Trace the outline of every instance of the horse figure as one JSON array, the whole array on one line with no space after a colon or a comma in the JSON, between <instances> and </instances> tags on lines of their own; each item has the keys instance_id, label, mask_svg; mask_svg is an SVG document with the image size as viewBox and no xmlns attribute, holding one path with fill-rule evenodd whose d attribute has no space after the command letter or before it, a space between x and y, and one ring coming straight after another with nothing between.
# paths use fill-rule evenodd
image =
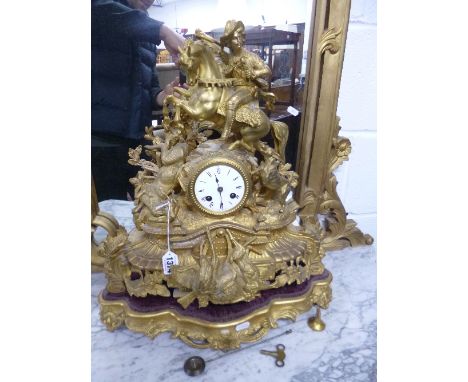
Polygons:
<instances>
[{"instance_id":1,"label":"horse figure","mask_svg":"<svg viewBox=\"0 0 468 382\"><path fill-rule=\"evenodd\" d=\"M218 131L222 135L224 128L226 102L235 90L233 86L235 79L231 78L226 78L222 71L220 62L216 59L214 47L202 40L193 41L188 39L180 50L179 64L186 73L189 89L175 88L176 92L180 94L181 99L172 95L165 98L163 106L164 125L170 124L168 105L172 104L174 108L174 115L173 122L179 123L184 115L196 121L207 121L213 124L212 128ZM268 117L259 107L257 96L257 89L253 89L254 94L251 102L238 108L232 130L235 140L228 148L232 149L242 146L253 152L257 149L264 155L273 155L280 158L284 163L285 157L285 148L288 137L288 127L284 122L270 121ZM259 140L269 133L271 128L274 141L275 151Z\"/></svg>"}]
</instances>

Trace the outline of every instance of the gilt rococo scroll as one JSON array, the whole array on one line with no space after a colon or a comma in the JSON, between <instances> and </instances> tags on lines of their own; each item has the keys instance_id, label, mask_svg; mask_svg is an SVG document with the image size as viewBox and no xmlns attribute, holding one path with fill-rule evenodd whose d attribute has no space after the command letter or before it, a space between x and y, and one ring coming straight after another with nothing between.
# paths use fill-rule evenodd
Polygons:
<instances>
[{"instance_id":1,"label":"gilt rococo scroll","mask_svg":"<svg viewBox=\"0 0 468 382\"><path fill-rule=\"evenodd\" d=\"M332 172L347 159L351 151L351 142L346 138L338 136L340 128L339 118L336 114L350 10L350 0L316 0L313 10L308 51L307 68L303 110L297 160L297 170L300 181L296 191L296 196L302 208L301 217L306 229L312 232L321 232L324 247L329 250L364 244L370 244L374 241L371 236L362 234L353 220L347 219L345 209L336 191L337 180ZM324 217L322 225L319 221L319 215Z\"/></svg>"}]
</instances>

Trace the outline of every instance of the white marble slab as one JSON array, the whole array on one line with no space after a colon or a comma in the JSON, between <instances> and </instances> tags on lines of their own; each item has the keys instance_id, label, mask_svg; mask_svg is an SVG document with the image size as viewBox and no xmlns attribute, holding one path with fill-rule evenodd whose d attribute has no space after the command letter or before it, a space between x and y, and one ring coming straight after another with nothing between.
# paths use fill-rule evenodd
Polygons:
<instances>
[{"instance_id":1,"label":"white marble slab","mask_svg":"<svg viewBox=\"0 0 468 382\"><path fill-rule=\"evenodd\" d=\"M255 381L325 382L330 381L376 381L376 259L375 246L354 248L328 253L324 260L325 265L333 274L333 299L328 310L322 312L322 317L327 326L323 332L313 332L307 325L307 320L314 311L300 316L296 322L281 320L277 329L271 330L265 338L273 337L291 328L293 332L265 343L244 345L245 350L229 353L219 351L194 349L165 333L152 340L142 334L137 334L123 328L109 333L99 319L99 308L96 298L105 285L104 274L92 274L92 380L97 382L138 381L168 381L172 382L192 380L201 382L216 381L238 382ZM127 230L134 228L130 212L134 203L121 201L106 201L99 204L103 211L112 213ZM188 377L183 370L183 365L187 357L198 355L208 361L204 373L195 377ZM286 346L285 366L281 368L274 366L274 358L260 354L261 349L273 350L279 342Z\"/></svg>"}]
</instances>

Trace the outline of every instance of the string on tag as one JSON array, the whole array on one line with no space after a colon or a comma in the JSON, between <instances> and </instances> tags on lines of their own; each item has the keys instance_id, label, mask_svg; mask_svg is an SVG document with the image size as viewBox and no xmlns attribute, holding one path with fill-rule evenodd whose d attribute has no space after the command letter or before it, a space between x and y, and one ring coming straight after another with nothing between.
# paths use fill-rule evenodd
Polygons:
<instances>
[{"instance_id":1,"label":"string on tag","mask_svg":"<svg viewBox=\"0 0 468 382\"><path fill-rule=\"evenodd\" d=\"M172 272L172 267L179 264L178 255L171 251L170 246L170 219L171 205L171 201L172 200L168 199L164 202L155 207L154 211L167 207L167 252L162 256L162 260L163 272L166 275L170 275Z\"/></svg>"},{"instance_id":2,"label":"string on tag","mask_svg":"<svg viewBox=\"0 0 468 382\"><path fill-rule=\"evenodd\" d=\"M171 201L170 199L166 199L168 200L158 205L154 208L154 212L155 211L159 210L165 207L167 207L167 247L169 252L170 250L170 217L171 205Z\"/></svg>"}]
</instances>

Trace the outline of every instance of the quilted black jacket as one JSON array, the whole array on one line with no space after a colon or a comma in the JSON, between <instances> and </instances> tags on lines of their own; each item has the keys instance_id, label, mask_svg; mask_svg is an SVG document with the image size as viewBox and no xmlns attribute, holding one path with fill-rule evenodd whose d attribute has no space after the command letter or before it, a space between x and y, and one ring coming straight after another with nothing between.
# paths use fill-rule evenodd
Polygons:
<instances>
[{"instance_id":1,"label":"quilted black jacket","mask_svg":"<svg viewBox=\"0 0 468 382\"><path fill-rule=\"evenodd\" d=\"M151 18L141 11L132 9L125 0L114 1L108 0L92 0L91 24L92 58L91 94L92 108L91 112L92 126L92 133L111 135L122 138L141 139L144 134L144 126L151 126L151 112L154 107L154 97L161 91L155 67L156 59L156 46L161 43L159 30L162 23Z\"/></svg>"}]
</instances>

